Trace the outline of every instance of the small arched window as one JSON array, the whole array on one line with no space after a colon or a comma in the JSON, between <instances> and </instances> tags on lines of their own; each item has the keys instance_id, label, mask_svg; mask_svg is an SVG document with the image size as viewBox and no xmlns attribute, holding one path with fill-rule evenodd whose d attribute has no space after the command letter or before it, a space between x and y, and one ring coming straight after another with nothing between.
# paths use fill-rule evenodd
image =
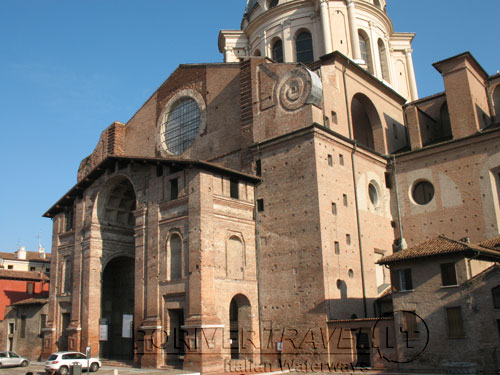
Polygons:
<instances>
[{"instance_id":1,"label":"small arched window","mask_svg":"<svg viewBox=\"0 0 500 375\"><path fill-rule=\"evenodd\" d=\"M279 0L270 0L269 2L268 9L271 9L277 6L279 2Z\"/></svg>"},{"instance_id":2,"label":"small arched window","mask_svg":"<svg viewBox=\"0 0 500 375\"><path fill-rule=\"evenodd\" d=\"M389 69L388 66L387 51L384 43L381 38L378 41L378 47L380 60L380 64L382 73L382 79L387 82L390 83Z\"/></svg>"},{"instance_id":3,"label":"small arched window","mask_svg":"<svg viewBox=\"0 0 500 375\"><path fill-rule=\"evenodd\" d=\"M169 280L177 280L181 279L182 275L182 242L180 236L174 233L170 238L169 243L170 261L169 268Z\"/></svg>"},{"instance_id":4,"label":"small arched window","mask_svg":"<svg viewBox=\"0 0 500 375\"><path fill-rule=\"evenodd\" d=\"M311 33L307 31L303 31L298 34L296 40L296 48L297 62L305 63L309 63L314 61L313 45Z\"/></svg>"},{"instance_id":5,"label":"small arched window","mask_svg":"<svg viewBox=\"0 0 500 375\"><path fill-rule=\"evenodd\" d=\"M253 54L253 56L258 56L256 57L261 56L261 53L259 49L256 49Z\"/></svg>"},{"instance_id":6,"label":"small arched window","mask_svg":"<svg viewBox=\"0 0 500 375\"><path fill-rule=\"evenodd\" d=\"M493 95L494 108L496 117L495 116L496 122L500 122L500 85L498 85L495 89Z\"/></svg>"},{"instance_id":7,"label":"small arched window","mask_svg":"<svg viewBox=\"0 0 500 375\"><path fill-rule=\"evenodd\" d=\"M273 43L272 48L272 57L276 62L281 63L283 62L283 44L281 39L278 39Z\"/></svg>"},{"instance_id":8,"label":"small arched window","mask_svg":"<svg viewBox=\"0 0 500 375\"><path fill-rule=\"evenodd\" d=\"M381 4L379 0L374 0L374 5L380 8L382 8L381 5Z\"/></svg>"},{"instance_id":9,"label":"small arched window","mask_svg":"<svg viewBox=\"0 0 500 375\"><path fill-rule=\"evenodd\" d=\"M361 57L364 61L367 66L368 71L372 74L373 74L373 66L371 56L371 51L369 39L365 32L361 30L358 33L359 37L359 41L360 47Z\"/></svg>"}]
</instances>

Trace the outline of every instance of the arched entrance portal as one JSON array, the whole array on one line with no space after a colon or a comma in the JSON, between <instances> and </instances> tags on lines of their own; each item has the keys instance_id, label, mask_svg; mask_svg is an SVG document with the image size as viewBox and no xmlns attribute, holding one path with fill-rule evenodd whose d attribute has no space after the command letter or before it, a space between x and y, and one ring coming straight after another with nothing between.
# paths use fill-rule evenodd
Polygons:
<instances>
[{"instance_id":1,"label":"arched entrance portal","mask_svg":"<svg viewBox=\"0 0 500 375\"><path fill-rule=\"evenodd\" d=\"M124 177L117 177L107 182L101 191L99 201L99 220L101 228L102 248L101 302L100 331L100 354L102 358L126 361L133 360L134 353L133 346L133 325L135 282L135 266L134 213L136 206L136 196L132 185L129 180Z\"/></svg>"},{"instance_id":2,"label":"arched entrance portal","mask_svg":"<svg viewBox=\"0 0 500 375\"><path fill-rule=\"evenodd\" d=\"M126 257L119 257L110 261L104 270L102 279L101 310L101 324L107 324L108 328L107 341L102 340L100 347L100 355L102 358L119 360L129 360L133 359L133 324L134 302L134 259Z\"/></svg>"},{"instance_id":3,"label":"arched entrance portal","mask_svg":"<svg viewBox=\"0 0 500 375\"><path fill-rule=\"evenodd\" d=\"M252 350L253 348L250 341L245 338L251 338L252 327L251 312L251 306L249 300L244 295L238 294L231 301L229 310L230 330L231 354L231 359L251 359Z\"/></svg>"}]
</instances>

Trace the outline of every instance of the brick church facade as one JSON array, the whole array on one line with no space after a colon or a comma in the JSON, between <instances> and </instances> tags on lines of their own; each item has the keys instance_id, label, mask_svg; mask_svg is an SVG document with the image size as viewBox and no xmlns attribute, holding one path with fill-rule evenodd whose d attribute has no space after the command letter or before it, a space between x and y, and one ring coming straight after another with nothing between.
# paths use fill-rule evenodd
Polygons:
<instances>
[{"instance_id":1,"label":"brick church facade","mask_svg":"<svg viewBox=\"0 0 500 375\"><path fill-rule=\"evenodd\" d=\"M384 340L370 328L380 312L381 300L390 287L390 274L375 262L401 248L438 235L478 242L500 234L499 194L500 152L499 148L500 76L489 77L468 52L435 65L444 78L446 92L418 100L411 56L412 34L394 32L383 0L294 0L266 1L248 1L241 30L222 30L218 41L225 63L180 65L127 123L115 122L103 131L94 152L80 163L77 184L44 214L53 220L52 258L49 309L43 342L44 355L59 350L92 348L92 355L133 362L140 367L180 366L205 372L223 370L224 361L278 364L278 359L324 364L338 362L383 368L391 365L367 346L372 336L379 345ZM379 332L395 329L389 319L378 323ZM350 343L347 349L336 346L340 339Z\"/></svg>"}]
</instances>

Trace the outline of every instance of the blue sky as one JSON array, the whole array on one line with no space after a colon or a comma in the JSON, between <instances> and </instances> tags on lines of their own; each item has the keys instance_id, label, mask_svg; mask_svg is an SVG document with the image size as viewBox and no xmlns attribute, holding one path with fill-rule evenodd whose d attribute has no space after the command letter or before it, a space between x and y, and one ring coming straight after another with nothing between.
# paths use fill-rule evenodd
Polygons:
<instances>
[{"instance_id":1,"label":"blue sky","mask_svg":"<svg viewBox=\"0 0 500 375\"><path fill-rule=\"evenodd\" d=\"M74 185L80 160L92 152L102 131L114 121L126 122L180 63L219 62L223 59L216 46L219 29L238 29L246 0L201 0L185 1L163 0L0 0L0 124L2 131L0 139L1 160L0 165L0 251L13 251L22 244L29 250L37 250L39 234L46 250L51 248L51 220L40 216ZM417 32L413 46L415 69L421 98L443 90L441 78L430 64L467 50L475 56L489 74L495 74L500 68L500 51L498 44L497 18L500 13L500 1L496 0L389 0L388 12L397 31Z\"/></svg>"}]
</instances>

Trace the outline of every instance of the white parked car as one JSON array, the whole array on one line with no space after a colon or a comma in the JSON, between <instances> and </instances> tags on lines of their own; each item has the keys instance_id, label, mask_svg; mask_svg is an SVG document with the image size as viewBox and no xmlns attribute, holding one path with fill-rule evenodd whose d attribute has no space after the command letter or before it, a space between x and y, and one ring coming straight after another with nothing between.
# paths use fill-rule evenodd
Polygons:
<instances>
[{"instance_id":1,"label":"white parked car","mask_svg":"<svg viewBox=\"0 0 500 375\"><path fill-rule=\"evenodd\" d=\"M86 355L79 352L74 352L67 351L61 352L52 353L48 359L45 364L45 369L48 375L55 371L60 375L67 375L70 373L70 369L72 365L80 365L82 369L87 370L87 365L90 372L96 372L101 366L101 361L97 358L93 358L87 359Z\"/></svg>"},{"instance_id":2,"label":"white parked car","mask_svg":"<svg viewBox=\"0 0 500 375\"><path fill-rule=\"evenodd\" d=\"M19 356L19 355L15 353L10 351L5 351L7 352L0 352L0 367L9 367L20 366L25 367L29 365L29 361L27 358Z\"/></svg>"}]
</instances>

